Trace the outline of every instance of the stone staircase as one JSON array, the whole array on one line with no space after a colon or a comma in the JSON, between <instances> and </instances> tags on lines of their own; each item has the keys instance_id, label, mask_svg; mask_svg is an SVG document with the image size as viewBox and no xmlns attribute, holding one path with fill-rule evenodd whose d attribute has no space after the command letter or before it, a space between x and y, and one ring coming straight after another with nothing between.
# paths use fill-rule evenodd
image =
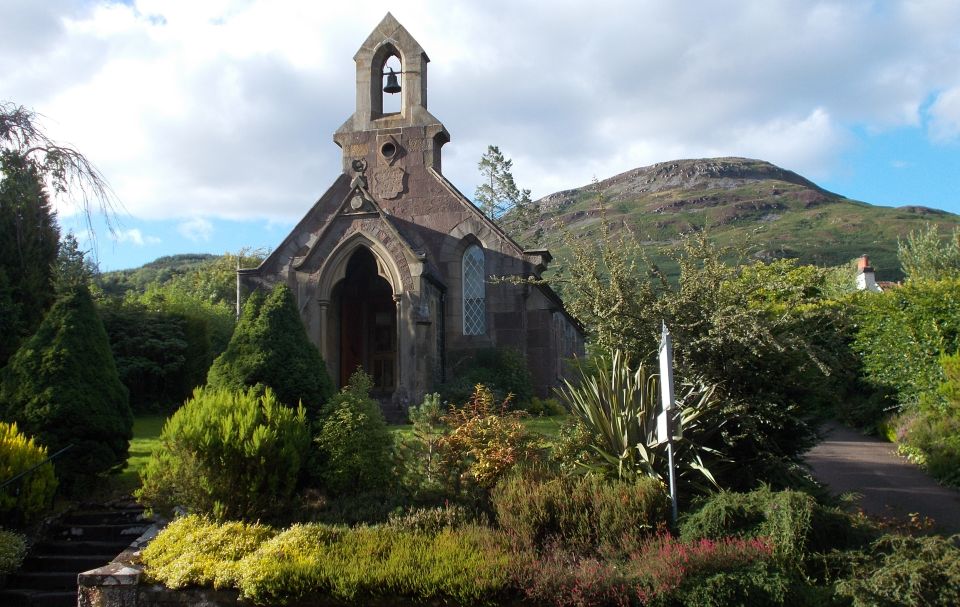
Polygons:
<instances>
[{"instance_id":1,"label":"stone staircase","mask_svg":"<svg viewBox=\"0 0 960 607\"><path fill-rule=\"evenodd\" d=\"M77 574L102 566L110 562L145 531L151 522L144 517L143 508L131 502L120 502L109 505L83 505L65 515L51 527L44 540L34 545L19 571L9 576L4 589L0 590L0 604L4 607L72 607L77 606Z\"/></svg>"}]
</instances>

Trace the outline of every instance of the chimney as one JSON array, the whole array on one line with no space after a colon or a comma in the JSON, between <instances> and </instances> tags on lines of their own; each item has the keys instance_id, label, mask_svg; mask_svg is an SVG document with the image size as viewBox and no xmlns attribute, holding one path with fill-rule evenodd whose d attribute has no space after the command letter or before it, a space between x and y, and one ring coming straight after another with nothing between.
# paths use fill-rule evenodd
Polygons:
<instances>
[{"instance_id":1,"label":"chimney","mask_svg":"<svg viewBox=\"0 0 960 607\"><path fill-rule=\"evenodd\" d=\"M880 292L883 290L876 284L874 271L869 262L868 256L865 254L858 259L857 266L858 270L856 280L858 290L874 292Z\"/></svg>"}]
</instances>

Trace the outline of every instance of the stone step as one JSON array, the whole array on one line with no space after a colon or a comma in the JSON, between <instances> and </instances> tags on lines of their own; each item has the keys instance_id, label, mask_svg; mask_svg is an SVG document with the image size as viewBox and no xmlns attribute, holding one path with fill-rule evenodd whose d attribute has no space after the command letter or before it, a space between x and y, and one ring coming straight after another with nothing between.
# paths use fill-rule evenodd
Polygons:
<instances>
[{"instance_id":1,"label":"stone step","mask_svg":"<svg viewBox=\"0 0 960 607\"><path fill-rule=\"evenodd\" d=\"M33 552L37 555L95 555L111 553L115 556L121 552L132 542L134 538L130 540L87 540L81 539L45 541L37 546Z\"/></svg>"},{"instance_id":2,"label":"stone step","mask_svg":"<svg viewBox=\"0 0 960 607\"><path fill-rule=\"evenodd\" d=\"M56 526L51 537L63 539L108 540L125 540L130 543L145 532L150 525L144 523L119 523L115 524L87 524L73 525L63 524Z\"/></svg>"},{"instance_id":3,"label":"stone step","mask_svg":"<svg viewBox=\"0 0 960 607\"><path fill-rule=\"evenodd\" d=\"M69 591L43 591L19 589L0 590L0 604L4 607L75 607L77 603L77 594L76 589Z\"/></svg>"},{"instance_id":4,"label":"stone step","mask_svg":"<svg viewBox=\"0 0 960 607\"><path fill-rule=\"evenodd\" d=\"M40 554L28 557L21 566L21 571L32 572L72 571L78 573L102 566L112 561L117 555L119 551L112 551L108 553L94 554Z\"/></svg>"},{"instance_id":5,"label":"stone step","mask_svg":"<svg viewBox=\"0 0 960 607\"><path fill-rule=\"evenodd\" d=\"M47 572L27 572L22 571L9 575L7 579L7 587L13 589L28 589L42 591L50 591L76 589L78 572L61 571Z\"/></svg>"},{"instance_id":6,"label":"stone step","mask_svg":"<svg viewBox=\"0 0 960 607\"><path fill-rule=\"evenodd\" d=\"M63 519L62 524L66 526L73 525L88 525L105 524L128 523L138 523L147 519L142 508L131 508L122 510L91 510L71 512Z\"/></svg>"}]
</instances>

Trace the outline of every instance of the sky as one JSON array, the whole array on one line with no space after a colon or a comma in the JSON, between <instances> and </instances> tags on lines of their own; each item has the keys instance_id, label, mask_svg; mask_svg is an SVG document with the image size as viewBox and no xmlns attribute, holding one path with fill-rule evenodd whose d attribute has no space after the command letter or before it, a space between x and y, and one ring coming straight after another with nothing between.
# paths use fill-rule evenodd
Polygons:
<instances>
[{"instance_id":1,"label":"sky","mask_svg":"<svg viewBox=\"0 0 960 607\"><path fill-rule=\"evenodd\" d=\"M40 113L42 126L53 139L73 145L101 170L123 206L115 235L96 220L96 257L103 271L138 266L163 255L275 247L338 176L342 156L331 135L354 112L354 52L389 10L429 54L429 109L451 132L452 141L444 147L443 173L464 193L473 193L479 178L477 163L490 143L513 159L515 180L536 198L638 167L674 159L728 156L759 158L794 171L843 196L885 206L922 205L960 213L960 3L955 0L882 1L714 0L535 1L531 0L322 2L315 0L0 0L0 99ZM94 248L70 196L55 200L61 225Z\"/></svg>"}]
</instances>

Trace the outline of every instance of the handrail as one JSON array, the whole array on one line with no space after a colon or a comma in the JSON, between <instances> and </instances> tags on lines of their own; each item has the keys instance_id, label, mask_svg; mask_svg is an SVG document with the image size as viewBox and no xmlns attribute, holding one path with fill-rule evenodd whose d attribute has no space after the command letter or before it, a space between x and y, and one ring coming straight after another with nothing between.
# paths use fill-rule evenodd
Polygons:
<instances>
[{"instance_id":1,"label":"handrail","mask_svg":"<svg viewBox=\"0 0 960 607\"><path fill-rule=\"evenodd\" d=\"M28 469L23 471L15 476L0 484L0 490L13 483L23 477L31 473L42 466L50 462L55 458L59 456L73 447L73 444L70 444L58 451L41 462Z\"/></svg>"}]
</instances>

